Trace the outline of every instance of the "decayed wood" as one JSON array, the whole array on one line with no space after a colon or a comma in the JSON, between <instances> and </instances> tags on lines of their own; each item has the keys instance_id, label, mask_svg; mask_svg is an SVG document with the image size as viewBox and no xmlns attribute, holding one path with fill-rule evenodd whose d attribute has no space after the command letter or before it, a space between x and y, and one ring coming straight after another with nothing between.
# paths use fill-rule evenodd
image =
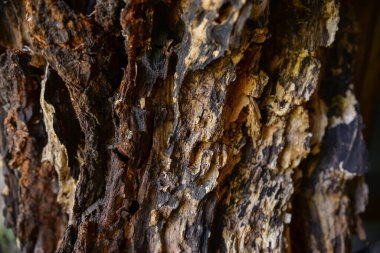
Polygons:
<instances>
[{"instance_id":1,"label":"decayed wood","mask_svg":"<svg viewBox=\"0 0 380 253\"><path fill-rule=\"evenodd\" d=\"M0 56L1 103L2 107L1 112L2 148L1 152L4 158L3 167L7 188L3 191L6 205L5 211L7 224L14 228L23 250L27 252L53 252L58 245L67 224L67 219L57 201L57 192L56 175L53 165L47 161L41 161L42 150L47 141L42 119L38 97L40 88L40 70L29 66L30 57L23 54L15 54L9 51Z\"/></svg>"},{"instance_id":2,"label":"decayed wood","mask_svg":"<svg viewBox=\"0 0 380 253\"><path fill-rule=\"evenodd\" d=\"M4 126L2 140L9 192L7 218L20 240L22 251L95 252L345 252L350 251L350 240L353 232L363 236L359 215L365 208L367 192L362 176L367 169L361 119L353 91L352 68L355 43L354 22L349 3L335 0L313 1L221 1L99 1L26 0L16 5L12 1L1 3L5 15L0 18L0 29L6 34L0 38L1 47L11 49L2 55L1 103ZM25 232L37 229L41 234L49 232L54 239L36 238ZM21 113L38 118L38 130L27 127L29 119ZM37 206L32 193L46 197L44 204ZM31 139L36 151L31 156L24 143ZM34 166L19 167L13 162L26 161ZM9 101L9 89L20 96ZM16 127L7 118L16 116ZM18 65L18 72L7 69ZM18 58L26 59L22 66ZM24 231L18 224L24 222ZM38 211L28 216L36 207Z\"/></svg>"}]
</instances>

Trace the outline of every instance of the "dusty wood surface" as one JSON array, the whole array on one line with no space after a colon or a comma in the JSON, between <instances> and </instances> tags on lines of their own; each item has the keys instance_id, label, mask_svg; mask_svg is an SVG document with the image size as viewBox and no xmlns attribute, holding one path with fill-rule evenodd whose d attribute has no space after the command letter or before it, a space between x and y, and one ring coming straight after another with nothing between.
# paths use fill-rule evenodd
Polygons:
<instances>
[{"instance_id":1,"label":"dusty wood surface","mask_svg":"<svg viewBox=\"0 0 380 253\"><path fill-rule=\"evenodd\" d=\"M350 252L351 236L356 233L363 237L359 214L365 210L367 189L362 176L368 167L364 142L362 136L362 121L353 89L352 67L356 48L356 23L349 4L335 0L273 1L260 0L246 1L113 1L25 0L20 2L4 1L0 4L0 49L3 53L0 59L2 154L5 162L7 214L8 224L14 228L23 252L177 252Z\"/></svg>"}]
</instances>

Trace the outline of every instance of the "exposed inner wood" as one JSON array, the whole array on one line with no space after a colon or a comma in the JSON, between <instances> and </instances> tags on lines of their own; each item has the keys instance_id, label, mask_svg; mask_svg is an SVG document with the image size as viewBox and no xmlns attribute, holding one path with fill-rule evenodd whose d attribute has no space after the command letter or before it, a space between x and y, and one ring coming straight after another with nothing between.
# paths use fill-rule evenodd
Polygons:
<instances>
[{"instance_id":1,"label":"exposed inner wood","mask_svg":"<svg viewBox=\"0 0 380 253\"><path fill-rule=\"evenodd\" d=\"M0 2L0 31L5 34L0 36L0 86L1 152L5 163L7 222L14 229L23 252L176 252L350 252L352 234L364 237L359 215L366 208L367 188L362 176L368 169L365 145L362 136L363 124L354 93L353 70L357 31L351 5L347 1L329 0L318 1L220 0L190 1L115 1L25 0L16 5L11 1Z\"/></svg>"}]
</instances>

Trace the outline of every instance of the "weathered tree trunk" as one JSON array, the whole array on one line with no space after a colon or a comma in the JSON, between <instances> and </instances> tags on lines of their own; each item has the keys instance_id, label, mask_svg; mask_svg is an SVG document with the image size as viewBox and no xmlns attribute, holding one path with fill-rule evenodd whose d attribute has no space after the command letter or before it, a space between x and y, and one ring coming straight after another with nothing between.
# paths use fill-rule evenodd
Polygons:
<instances>
[{"instance_id":1,"label":"weathered tree trunk","mask_svg":"<svg viewBox=\"0 0 380 253\"><path fill-rule=\"evenodd\" d=\"M334 0L251 0L158 1L84 0L24 0L0 2L0 40L2 53L0 57L1 147L7 189L4 195L7 206L5 212L8 225L14 229L23 252L179 252L350 252L351 236L355 233L364 238L359 216L366 206L367 190L362 175L367 169L366 149L361 132L363 125L353 90L352 74L356 49L356 25L349 2Z\"/></svg>"}]
</instances>

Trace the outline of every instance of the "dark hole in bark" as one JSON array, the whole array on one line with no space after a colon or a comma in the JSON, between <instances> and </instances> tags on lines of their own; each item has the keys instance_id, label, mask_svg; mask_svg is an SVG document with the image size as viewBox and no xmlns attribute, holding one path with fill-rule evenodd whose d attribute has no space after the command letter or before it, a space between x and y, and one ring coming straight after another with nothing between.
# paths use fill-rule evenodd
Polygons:
<instances>
[{"instance_id":1,"label":"dark hole in bark","mask_svg":"<svg viewBox=\"0 0 380 253\"><path fill-rule=\"evenodd\" d=\"M106 50L113 52L110 54L109 61L107 61L107 65L106 74L107 79L113 87L113 90L117 90L122 80L124 73L123 67L128 64L128 56L125 54L123 40L125 39L121 36L109 36L105 38L108 42L109 45L112 45L112 48L107 48ZM98 70L101 71L103 70Z\"/></svg>"},{"instance_id":2,"label":"dark hole in bark","mask_svg":"<svg viewBox=\"0 0 380 253\"><path fill-rule=\"evenodd\" d=\"M219 10L219 14L215 21L216 22L219 24L223 23L228 17L231 11L232 7L231 3L229 2L227 2L222 5Z\"/></svg>"},{"instance_id":3,"label":"dark hole in bark","mask_svg":"<svg viewBox=\"0 0 380 253\"><path fill-rule=\"evenodd\" d=\"M13 128L17 129L17 123L15 118L13 116L9 122L11 126L12 125Z\"/></svg>"},{"instance_id":4,"label":"dark hole in bark","mask_svg":"<svg viewBox=\"0 0 380 253\"><path fill-rule=\"evenodd\" d=\"M78 149L84 146L84 135L81 130L75 111L72 105L69 92L63 81L55 71L51 70L46 84L45 97L46 102L50 104L55 108L55 112L53 122L54 130L61 142L65 145L68 155L68 162L70 169L70 174L74 179L78 179L80 170L77 155L78 157Z\"/></svg>"},{"instance_id":5,"label":"dark hole in bark","mask_svg":"<svg viewBox=\"0 0 380 253\"><path fill-rule=\"evenodd\" d=\"M87 0L83 1L73 0L65 0L65 1L74 11L87 15L91 14L94 10L94 8L96 4L96 0Z\"/></svg>"},{"instance_id":6,"label":"dark hole in bark","mask_svg":"<svg viewBox=\"0 0 380 253\"><path fill-rule=\"evenodd\" d=\"M132 215L136 213L139 209L140 206L139 205L138 201L134 200L130 202L130 204L127 211Z\"/></svg>"},{"instance_id":7,"label":"dark hole in bark","mask_svg":"<svg viewBox=\"0 0 380 253\"><path fill-rule=\"evenodd\" d=\"M89 15L93 12L97 1L95 0L89 0L87 4L86 14Z\"/></svg>"},{"instance_id":8,"label":"dark hole in bark","mask_svg":"<svg viewBox=\"0 0 380 253\"><path fill-rule=\"evenodd\" d=\"M114 148L113 151L116 155L119 160L125 163L128 163L128 159L129 160L127 156L123 154L116 148Z\"/></svg>"},{"instance_id":9,"label":"dark hole in bark","mask_svg":"<svg viewBox=\"0 0 380 253\"><path fill-rule=\"evenodd\" d=\"M152 39L154 44L159 47L165 46L166 42L173 39L172 46L173 46L179 43L182 39L184 32L184 26L183 22L180 17L180 13L178 7L175 3L167 4L160 2L155 8L154 16L153 21L154 19L152 34Z\"/></svg>"}]
</instances>

